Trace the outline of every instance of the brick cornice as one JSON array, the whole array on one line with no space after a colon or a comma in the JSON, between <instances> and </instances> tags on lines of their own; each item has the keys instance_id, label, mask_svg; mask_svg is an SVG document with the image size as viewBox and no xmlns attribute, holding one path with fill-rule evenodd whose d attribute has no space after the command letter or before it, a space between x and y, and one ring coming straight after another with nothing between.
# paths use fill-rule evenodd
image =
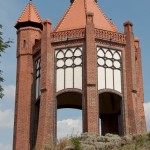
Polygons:
<instances>
[{"instance_id":1,"label":"brick cornice","mask_svg":"<svg viewBox=\"0 0 150 150\"><path fill-rule=\"evenodd\" d=\"M51 39L52 43L64 42L66 41L86 38L86 36L85 32L86 32L85 28L80 28L82 29L77 29L64 31L58 32L52 32L51 35ZM117 43L122 45L126 45L126 36L125 34L109 31L104 30L100 29L96 29L96 28L94 29L95 35L95 39L98 40L111 41L113 43Z\"/></svg>"},{"instance_id":2,"label":"brick cornice","mask_svg":"<svg viewBox=\"0 0 150 150\"><path fill-rule=\"evenodd\" d=\"M115 32L98 29L95 29L95 38L97 39L106 40L104 41L109 41L125 45L126 43L126 35L124 34Z\"/></svg>"},{"instance_id":3,"label":"brick cornice","mask_svg":"<svg viewBox=\"0 0 150 150\"><path fill-rule=\"evenodd\" d=\"M25 27L23 28L19 28L21 29L17 30L17 34L21 32L22 31L39 31L41 34L42 32L40 29L32 27Z\"/></svg>"},{"instance_id":4,"label":"brick cornice","mask_svg":"<svg viewBox=\"0 0 150 150\"><path fill-rule=\"evenodd\" d=\"M68 40L72 40L85 38L85 29L83 28L79 29L69 30L66 31L56 32L51 33L51 40L53 43L56 42L60 42Z\"/></svg>"}]
</instances>

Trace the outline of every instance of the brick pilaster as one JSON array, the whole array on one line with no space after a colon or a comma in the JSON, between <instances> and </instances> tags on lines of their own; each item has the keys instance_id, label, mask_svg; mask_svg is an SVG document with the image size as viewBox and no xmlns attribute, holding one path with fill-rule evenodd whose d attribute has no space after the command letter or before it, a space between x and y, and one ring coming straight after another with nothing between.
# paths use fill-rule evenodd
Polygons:
<instances>
[{"instance_id":1,"label":"brick pilaster","mask_svg":"<svg viewBox=\"0 0 150 150\"><path fill-rule=\"evenodd\" d=\"M50 35L51 31L51 22L48 20L47 20L43 23L44 25L41 42L41 96L40 105L39 120L38 131L37 136L36 149L41 150L41 149L52 148L55 143L56 137L56 105L55 101L56 102L54 94L54 89L55 91L54 84L54 51L52 48L51 43L51 39Z\"/></svg>"},{"instance_id":2,"label":"brick pilaster","mask_svg":"<svg viewBox=\"0 0 150 150\"><path fill-rule=\"evenodd\" d=\"M137 92L136 75L136 70L135 53L134 40L134 36L132 26L133 26L131 22L128 21L124 23L124 32L126 36L126 41L125 56L125 62L126 78L126 87L127 88L123 89L127 91L123 94L125 94L125 98L126 106L128 110L128 113L125 114L125 120L128 120L128 123L126 127L126 134L136 134L137 132L137 125L136 123L138 119L138 114L136 109L137 107Z\"/></svg>"},{"instance_id":3,"label":"brick pilaster","mask_svg":"<svg viewBox=\"0 0 150 150\"><path fill-rule=\"evenodd\" d=\"M93 13L87 13L87 17L86 32L86 42L85 57L85 75L84 94L84 103L85 101L84 108L85 112L83 117L85 121L83 123L87 125L84 125L84 131L98 133L99 131L99 119L98 102L97 83L97 76L96 78L97 72L97 54L95 44L94 26L93 21Z\"/></svg>"},{"instance_id":4,"label":"brick pilaster","mask_svg":"<svg viewBox=\"0 0 150 150\"><path fill-rule=\"evenodd\" d=\"M145 119L144 108L143 103L144 105L144 96L143 83L142 68L141 53L140 44L140 40L137 38L136 37L134 43L135 43L136 61L136 69L137 89L138 89L137 91L138 105L138 109L137 107L138 111L139 118L138 123L138 132L139 134L144 133L146 133L146 124Z\"/></svg>"}]
</instances>

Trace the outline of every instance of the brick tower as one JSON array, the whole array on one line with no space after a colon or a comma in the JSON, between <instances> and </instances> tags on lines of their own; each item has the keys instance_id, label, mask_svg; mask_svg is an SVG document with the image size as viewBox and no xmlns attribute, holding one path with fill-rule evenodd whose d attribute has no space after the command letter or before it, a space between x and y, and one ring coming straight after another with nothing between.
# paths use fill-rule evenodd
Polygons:
<instances>
[{"instance_id":1,"label":"brick tower","mask_svg":"<svg viewBox=\"0 0 150 150\"><path fill-rule=\"evenodd\" d=\"M82 110L83 122L83 132L99 133L99 117L101 120L101 131L102 135L109 133L113 133L121 135L146 133L146 128L143 104L144 100L143 93L142 68L141 59L140 40L134 37L133 26L129 20L124 23L124 33L120 33L115 25L104 14L97 4L96 0L71 0L71 4L62 18L52 31L52 22L48 19L43 22L32 2L28 4L17 22L15 26L17 30L17 72L16 95L15 120L14 131L14 141L13 150L31 150L35 148L39 150L47 149L54 146L56 141L57 113L57 109L66 108L74 108Z\"/></svg>"}]
</instances>

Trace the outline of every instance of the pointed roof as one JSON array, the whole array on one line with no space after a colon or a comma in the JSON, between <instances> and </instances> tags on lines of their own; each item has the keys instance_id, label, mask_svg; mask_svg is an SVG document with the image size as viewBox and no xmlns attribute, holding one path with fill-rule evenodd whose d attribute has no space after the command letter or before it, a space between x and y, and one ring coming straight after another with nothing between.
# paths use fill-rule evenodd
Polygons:
<instances>
[{"instance_id":1,"label":"pointed roof","mask_svg":"<svg viewBox=\"0 0 150 150\"><path fill-rule=\"evenodd\" d=\"M42 23L42 19L41 19L39 14L32 2L30 1L25 8L18 20L15 26L17 28L20 23L22 23L20 24L30 22L40 24Z\"/></svg>"},{"instance_id":2,"label":"pointed roof","mask_svg":"<svg viewBox=\"0 0 150 150\"><path fill-rule=\"evenodd\" d=\"M86 24L86 16L87 12L92 12L94 15L93 21L94 21L95 28L111 31L116 32L118 32L118 30L114 24L106 17L98 5L95 1L96 0L74 0L74 2L70 6L66 12L65 14L60 21L56 26L54 30L55 32L68 30L81 28L85 28Z\"/></svg>"}]
</instances>

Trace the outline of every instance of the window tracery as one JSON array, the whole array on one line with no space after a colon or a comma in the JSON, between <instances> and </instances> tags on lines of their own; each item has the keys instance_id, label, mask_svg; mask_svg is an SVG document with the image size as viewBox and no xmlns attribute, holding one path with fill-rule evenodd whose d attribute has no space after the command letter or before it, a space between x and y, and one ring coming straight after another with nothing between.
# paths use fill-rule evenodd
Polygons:
<instances>
[{"instance_id":1,"label":"window tracery","mask_svg":"<svg viewBox=\"0 0 150 150\"><path fill-rule=\"evenodd\" d=\"M103 89L107 89L105 88L112 89L113 89L117 91L121 92L121 51L117 50L109 49L110 48L97 47L97 56L98 74L98 90Z\"/></svg>"},{"instance_id":2,"label":"window tracery","mask_svg":"<svg viewBox=\"0 0 150 150\"><path fill-rule=\"evenodd\" d=\"M73 88L82 89L82 47L72 47L70 48L64 48L55 50L55 57L56 75L56 91L58 91L69 88Z\"/></svg>"}]
</instances>

